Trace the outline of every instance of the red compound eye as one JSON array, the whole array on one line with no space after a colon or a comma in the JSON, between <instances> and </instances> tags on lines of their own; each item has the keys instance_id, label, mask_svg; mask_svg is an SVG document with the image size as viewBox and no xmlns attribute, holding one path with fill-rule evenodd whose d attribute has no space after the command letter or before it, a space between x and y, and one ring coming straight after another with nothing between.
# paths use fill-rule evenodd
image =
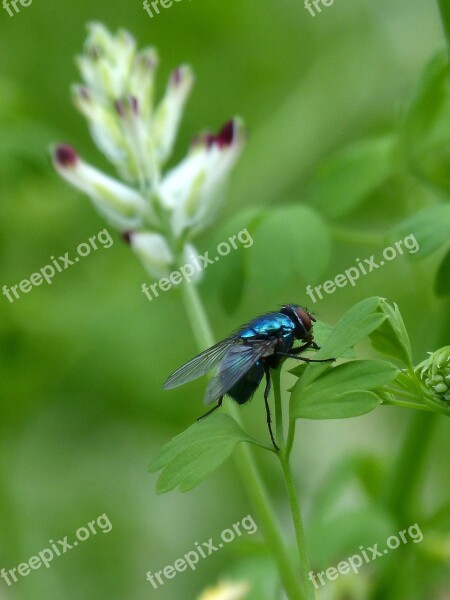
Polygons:
<instances>
[{"instance_id":1,"label":"red compound eye","mask_svg":"<svg viewBox=\"0 0 450 600\"><path fill-rule=\"evenodd\" d=\"M302 323L307 333L311 330L312 326L312 321L315 321L314 317L307 312L306 310L301 307L297 307L296 306L295 311L298 317Z\"/></svg>"}]
</instances>

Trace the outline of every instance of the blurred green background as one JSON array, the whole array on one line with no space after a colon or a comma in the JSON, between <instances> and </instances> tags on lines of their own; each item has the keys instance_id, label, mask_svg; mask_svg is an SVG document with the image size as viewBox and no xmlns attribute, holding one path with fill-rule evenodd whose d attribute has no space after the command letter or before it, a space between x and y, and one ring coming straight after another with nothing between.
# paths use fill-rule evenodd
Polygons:
<instances>
[{"instance_id":1,"label":"blurred green background","mask_svg":"<svg viewBox=\"0 0 450 600\"><path fill-rule=\"evenodd\" d=\"M169 71L182 62L192 64L197 83L187 106L172 163L182 158L193 135L206 127L215 130L234 113L243 116L249 130L248 144L231 178L227 202L216 226L196 240L201 253L247 224L237 215L245 208L308 203L306 190L316 167L334 151L360 139L395 129L429 58L445 44L437 7L431 0L338 0L313 18L299 0L212 3L205 0L183 0L150 20L139 1L121 2L35 0L13 17L0 13L0 230L1 285L15 285L49 262L49 257L63 254L106 227L87 199L60 181L48 161L48 146L55 142L70 142L91 163L107 167L91 141L83 120L70 103L69 85L80 80L72 58L81 51L87 21L100 20L113 30L123 27L133 32L141 45L156 44L161 58L157 88L162 94ZM12 568L47 546L49 538L59 539L106 512L113 525L112 533L96 537L10 587L0 580L1 600L192 598L229 572L260 573L265 556L254 536L242 544L238 541L154 591L144 573L159 570L191 549L195 541L205 541L252 512L231 461L193 492L158 497L146 466L162 444L191 424L202 411L204 379L170 393L160 390L167 375L198 351L177 291L169 291L150 303L141 292L141 283L150 279L112 228L114 246L96 252L11 304L3 295L0 300L1 419L0 424L0 567ZM376 251L371 245L343 240L337 227L383 232L426 205L430 194L405 175L381 186L336 226L325 250L310 245L301 260L314 265L316 252L328 255L321 272L311 279L282 270L294 257L272 237L270 222L254 235L254 247L238 251L248 264L239 303L231 313L224 297L234 294L235 262L224 258L206 272L200 289L218 340L250 317L287 301L306 305L331 324L352 304L372 294L398 302L411 336L416 362L449 341L449 301L433 293L433 282L442 253L414 262L405 256L312 306L304 286L320 283ZM325 476L352 455L373 454L381 472L393 464L412 414L387 406L361 418L344 421L303 422L293 459L308 528L316 494ZM438 418L423 476L423 498L428 515L440 507L448 490L448 425ZM287 532L292 533L283 487L275 460L260 464ZM261 393L241 412L254 433L267 436ZM346 553L321 559L320 547L313 559L316 571L337 563ZM351 485L339 503L350 513L359 498ZM436 566L436 598L445 598L443 572ZM263 567L267 578L267 598L274 598L271 570ZM331 526L322 537L325 545L334 534ZM370 356L369 346L360 348L357 355Z\"/></svg>"}]
</instances>

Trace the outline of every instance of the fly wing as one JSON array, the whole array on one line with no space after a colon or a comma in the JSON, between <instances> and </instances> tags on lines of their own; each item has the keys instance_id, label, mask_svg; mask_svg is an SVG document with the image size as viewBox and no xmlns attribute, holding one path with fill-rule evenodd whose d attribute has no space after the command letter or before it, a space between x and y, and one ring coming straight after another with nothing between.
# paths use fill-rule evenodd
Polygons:
<instances>
[{"instance_id":1,"label":"fly wing","mask_svg":"<svg viewBox=\"0 0 450 600\"><path fill-rule=\"evenodd\" d=\"M225 339L201 353L183 365L167 378L163 386L164 389L171 389L193 380L205 374L218 364L217 363L222 360L226 353L235 342L235 336Z\"/></svg>"},{"instance_id":2,"label":"fly wing","mask_svg":"<svg viewBox=\"0 0 450 600\"><path fill-rule=\"evenodd\" d=\"M240 380L254 364L273 349L278 340L272 339L265 339L267 340L255 341L250 344L237 344L230 347L222 361L218 371L214 378L208 384L205 395L204 403L209 404L222 396Z\"/></svg>"}]
</instances>

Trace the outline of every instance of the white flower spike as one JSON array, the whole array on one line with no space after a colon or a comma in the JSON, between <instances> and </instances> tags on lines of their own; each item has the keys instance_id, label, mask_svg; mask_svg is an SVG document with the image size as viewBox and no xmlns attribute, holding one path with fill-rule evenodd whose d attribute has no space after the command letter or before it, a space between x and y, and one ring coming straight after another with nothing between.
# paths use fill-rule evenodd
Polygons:
<instances>
[{"instance_id":1,"label":"white flower spike","mask_svg":"<svg viewBox=\"0 0 450 600\"><path fill-rule=\"evenodd\" d=\"M149 273L157 277L165 276L172 270L185 264L192 264L195 270L192 280L198 281L202 274L197 262L196 249L189 242L197 233L208 226L220 208L226 180L244 145L245 131L241 121L236 118L226 123L217 135L205 134L196 138L186 158L167 173L163 174L163 166L171 155L186 102L193 86L194 76L189 66L183 65L174 70L170 76L163 99L155 105L154 99L155 75L159 62L156 50L150 46L140 50L131 34L123 30L113 34L101 23L93 23L88 26L88 34L82 54L76 58L83 83L72 86L73 101L78 109L86 119L94 142L115 168L122 182L106 174L83 161L70 145L61 144L52 149L53 164L58 173L73 186L87 194L96 208L107 221L123 233Z\"/></svg>"}]
</instances>

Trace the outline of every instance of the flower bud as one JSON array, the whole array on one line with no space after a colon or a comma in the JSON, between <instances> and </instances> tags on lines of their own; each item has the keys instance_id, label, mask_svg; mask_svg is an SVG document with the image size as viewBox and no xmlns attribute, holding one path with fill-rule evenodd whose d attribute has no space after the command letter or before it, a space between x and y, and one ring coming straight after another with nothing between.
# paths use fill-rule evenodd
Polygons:
<instances>
[{"instance_id":1,"label":"flower bud","mask_svg":"<svg viewBox=\"0 0 450 600\"><path fill-rule=\"evenodd\" d=\"M196 139L189 155L176 167L169 172L161 183L158 190L163 206L172 213L172 231L178 237L187 229L196 232L206 227L220 208L223 191L228 175L235 163L242 149L245 138L245 131L240 119L234 119L225 124L217 135L206 135Z\"/></svg>"},{"instance_id":2,"label":"flower bud","mask_svg":"<svg viewBox=\"0 0 450 600\"><path fill-rule=\"evenodd\" d=\"M184 106L192 88L193 82L193 74L191 70L188 66L184 65L175 70L171 75L167 87L165 95L155 111L154 121L153 125L154 131L154 140L157 158L161 165L168 158L171 153L178 129Z\"/></svg>"},{"instance_id":3,"label":"flower bud","mask_svg":"<svg viewBox=\"0 0 450 600\"><path fill-rule=\"evenodd\" d=\"M415 368L415 371L428 391L430 396L435 400L446 403L448 406L450 403L450 346L446 346L433 353L429 353L429 357Z\"/></svg>"},{"instance_id":4,"label":"flower bud","mask_svg":"<svg viewBox=\"0 0 450 600\"><path fill-rule=\"evenodd\" d=\"M105 174L81 160L73 148L67 145L60 145L53 149L52 156L55 168L61 176L74 186L88 195L97 209L113 226L122 231L136 229L154 221L149 203L135 190Z\"/></svg>"},{"instance_id":5,"label":"flower bud","mask_svg":"<svg viewBox=\"0 0 450 600\"><path fill-rule=\"evenodd\" d=\"M169 275L174 263L174 258L170 248L165 238L161 234L142 232L133 232L127 235L129 242L133 250L139 258L147 272L154 278L160 278Z\"/></svg>"},{"instance_id":6,"label":"flower bud","mask_svg":"<svg viewBox=\"0 0 450 600\"><path fill-rule=\"evenodd\" d=\"M134 58L131 68L129 78L129 93L137 99L143 119L148 122L152 114L153 106L154 83L155 73L159 63L158 54L154 48L150 47L138 52Z\"/></svg>"}]
</instances>

